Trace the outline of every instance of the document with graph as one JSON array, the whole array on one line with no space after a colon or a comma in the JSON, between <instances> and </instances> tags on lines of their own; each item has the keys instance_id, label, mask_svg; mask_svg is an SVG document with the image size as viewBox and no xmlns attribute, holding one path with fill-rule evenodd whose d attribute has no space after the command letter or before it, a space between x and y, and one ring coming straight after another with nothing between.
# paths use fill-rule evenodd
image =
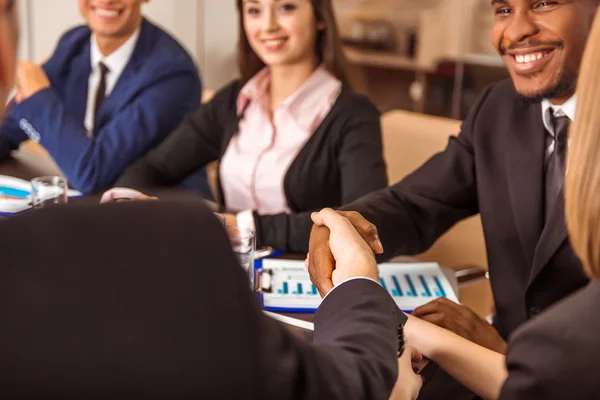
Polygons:
<instances>
[{"instance_id":1,"label":"document with graph","mask_svg":"<svg viewBox=\"0 0 600 400\"><path fill-rule=\"evenodd\" d=\"M417 307L440 297L444 297L458 303L458 299L450 283L438 264L434 263L384 263L379 265L380 284L392 297L403 311L411 312ZM263 306L267 310L289 312L314 312L322 301L315 287L311 282L303 261L275 259L262 259L261 286Z\"/></svg>"}]
</instances>

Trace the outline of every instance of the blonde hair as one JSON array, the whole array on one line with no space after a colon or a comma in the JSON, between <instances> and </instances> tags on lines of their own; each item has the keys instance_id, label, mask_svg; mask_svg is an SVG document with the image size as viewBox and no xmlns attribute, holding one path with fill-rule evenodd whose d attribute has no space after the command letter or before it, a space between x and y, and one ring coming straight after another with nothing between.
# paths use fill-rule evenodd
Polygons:
<instances>
[{"instance_id":1,"label":"blonde hair","mask_svg":"<svg viewBox=\"0 0 600 400\"><path fill-rule=\"evenodd\" d=\"M577 117L571 127L568 154L568 164L565 185L566 218L572 246L575 252L581 260L587 273L593 278L600 279L600 113L597 108L600 103L600 74L597 69L600 64L600 11L596 15L583 58L578 85L578 98Z\"/></svg>"}]
</instances>

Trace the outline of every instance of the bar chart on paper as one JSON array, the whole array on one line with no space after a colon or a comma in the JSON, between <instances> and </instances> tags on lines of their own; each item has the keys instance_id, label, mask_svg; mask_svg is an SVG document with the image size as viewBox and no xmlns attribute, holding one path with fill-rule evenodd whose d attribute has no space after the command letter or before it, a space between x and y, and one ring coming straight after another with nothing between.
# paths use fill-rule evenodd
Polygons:
<instances>
[{"instance_id":1,"label":"bar chart on paper","mask_svg":"<svg viewBox=\"0 0 600 400\"><path fill-rule=\"evenodd\" d=\"M437 263L385 263L379 265L380 285L385 288L402 310L409 311L436 298L445 297L453 301L458 302L456 295L450 283ZM299 261L275 259L263 260L263 272L269 275L269 287L263 289L263 304L265 309L296 311L308 311L315 310L319 306L321 299L315 287L311 282L303 262Z\"/></svg>"}]
</instances>

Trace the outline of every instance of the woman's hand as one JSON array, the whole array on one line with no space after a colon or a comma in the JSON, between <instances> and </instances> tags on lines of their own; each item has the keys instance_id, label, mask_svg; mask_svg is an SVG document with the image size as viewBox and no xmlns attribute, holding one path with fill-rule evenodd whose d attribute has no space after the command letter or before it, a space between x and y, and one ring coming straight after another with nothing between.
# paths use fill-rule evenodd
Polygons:
<instances>
[{"instance_id":1,"label":"woman's hand","mask_svg":"<svg viewBox=\"0 0 600 400\"><path fill-rule=\"evenodd\" d=\"M398 360L398 378L390 396L390 400L413 400L417 399L420 390L422 386L422 377L414 372L412 363L421 361L422 357L420 353L417 350L410 346L405 346L404 352Z\"/></svg>"}]
</instances>

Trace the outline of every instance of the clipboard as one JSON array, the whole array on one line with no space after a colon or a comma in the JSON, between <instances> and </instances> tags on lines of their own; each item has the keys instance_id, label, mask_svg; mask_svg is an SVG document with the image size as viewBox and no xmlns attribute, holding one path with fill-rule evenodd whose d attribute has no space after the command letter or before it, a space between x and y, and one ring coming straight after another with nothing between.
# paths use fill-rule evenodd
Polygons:
<instances>
[{"instance_id":1,"label":"clipboard","mask_svg":"<svg viewBox=\"0 0 600 400\"><path fill-rule=\"evenodd\" d=\"M321 303L321 298L316 288L312 283L303 261L267 258L255 262L255 272L257 288L263 309L267 311L289 313L314 313ZM444 297L459 304L458 299L448 279L437 263L383 263L379 265L380 284L391 296L402 311L409 313L419 306L427 303L437 298Z\"/></svg>"}]
</instances>

